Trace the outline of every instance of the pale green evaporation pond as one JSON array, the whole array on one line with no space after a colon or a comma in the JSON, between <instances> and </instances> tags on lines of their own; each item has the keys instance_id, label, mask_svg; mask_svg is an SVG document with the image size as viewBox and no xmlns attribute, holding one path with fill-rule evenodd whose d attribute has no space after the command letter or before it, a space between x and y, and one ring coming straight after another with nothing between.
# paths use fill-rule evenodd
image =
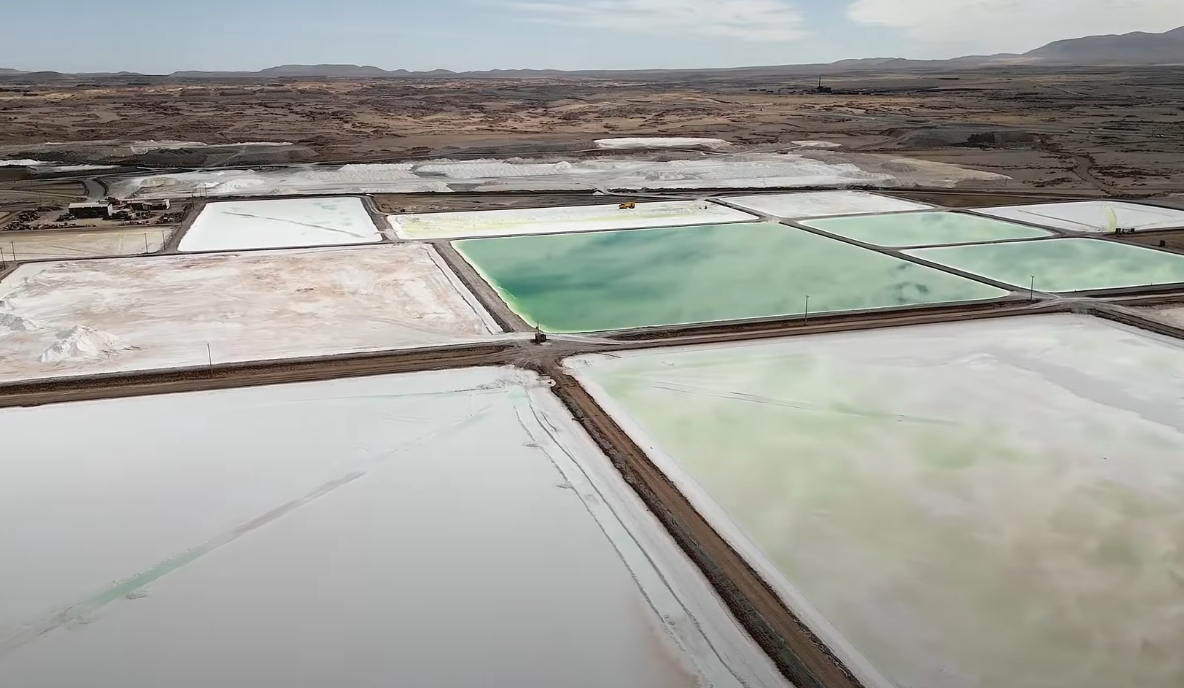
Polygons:
<instances>
[{"instance_id":1,"label":"pale green evaporation pond","mask_svg":"<svg viewBox=\"0 0 1184 688\"><path fill-rule=\"evenodd\" d=\"M527 322L549 332L587 332L804 314L808 295L810 314L1000 298L1009 293L997 288L780 224L755 223L456 241L453 245L499 293L511 308Z\"/></svg>"},{"instance_id":2,"label":"pale green evaporation pond","mask_svg":"<svg viewBox=\"0 0 1184 688\"><path fill-rule=\"evenodd\" d=\"M687 348L572 359L568 365L723 532L738 526L794 594L802 596L842 637L831 646L852 648L893 684L902 688L1176 688L1184 685L1184 396L1184 349L1180 342L1082 316L1058 315L787 339L761 344Z\"/></svg>"},{"instance_id":3,"label":"pale green evaporation pond","mask_svg":"<svg viewBox=\"0 0 1184 688\"><path fill-rule=\"evenodd\" d=\"M1035 290L1046 292L1069 292L1184 283L1184 256L1121 243L1085 238L1068 238L1044 241L919 249L906 251L910 255L942 265L1025 289L1029 288L1035 276Z\"/></svg>"},{"instance_id":4,"label":"pale green evaporation pond","mask_svg":"<svg viewBox=\"0 0 1184 688\"><path fill-rule=\"evenodd\" d=\"M976 243L1014 239L1040 238L1053 236L1052 232L1013 223L977 216L948 212L921 212L884 215L835 218L802 221L804 225L868 244L886 247L910 247Z\"/></svg>"}]
</instances>

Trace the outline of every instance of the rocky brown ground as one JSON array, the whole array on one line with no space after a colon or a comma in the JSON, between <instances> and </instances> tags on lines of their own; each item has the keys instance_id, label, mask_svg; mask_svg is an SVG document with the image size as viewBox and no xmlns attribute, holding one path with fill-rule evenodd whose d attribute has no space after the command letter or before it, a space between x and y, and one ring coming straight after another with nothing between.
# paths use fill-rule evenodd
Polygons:
<instances>
[{"instance_id":1,"label":"rocky brown ground","mask_svg":"<svg viewBox=\"0 0 1184 688\"><path fill-rule=\"evenodd\" d=\"M540 153L594 155L592 140L600 137L662 135L718 137L766 150L800 140L819 139L843 143L847 151L894 154L957 164L1005 174L1036 188L1144 195L1177 191L1184 180L1184 68L1042 70L1035 67L936 74L855 74L826 78L835 93L815 93L816 81L754 77L733 81L720 71L678 81L650 82L552 78L463 80L395 78L366 80L298 79L201 81L157 78L5 85L0 92L0 157L53 156L73 162L124 162L157 167L300 161L394 161L433 157L527 156ZM175 140L222 144L249 141L287 141L301 145L258 159L221 160L189 151L133 154L93 147L41 147L45 143L116 140Z\"/></svg>"}]
</instances>

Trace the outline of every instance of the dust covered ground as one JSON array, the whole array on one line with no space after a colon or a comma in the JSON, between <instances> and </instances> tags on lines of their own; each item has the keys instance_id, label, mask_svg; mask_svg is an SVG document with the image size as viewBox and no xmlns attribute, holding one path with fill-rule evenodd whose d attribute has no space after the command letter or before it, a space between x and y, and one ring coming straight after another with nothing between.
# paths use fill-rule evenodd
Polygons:
<instances>
[{"instance_id":1,"label":"dust covered ground","mask_svg":"<svg viewBox=\"0 0 1184 688\"><path fill-rule=\"evenodd\" d=\"M238 79L206 80L138 77L0 84L0 156L165 168L324 162L369 162L451 157L455 158L608 155L594 147L596 138L638 136L719 137L761 152L793 147L795 140L840 142L847 153L881 153L956 164L1013 177L1016 183L1039 189L1146 196L1178 191L1184 176L1184 68L1104 68L1057 70L1017 68L917 74L847 74L825 78L833 93L816 93L816 77L775 75L761 71L653 73L652 80L529 78ZM221 145L248 142L289 142L291 146L229 150L185 146L150 150L92 142L155 140ZM44 146L44 143L91 142L82 146Z\"/></svg>"}]
</instances>

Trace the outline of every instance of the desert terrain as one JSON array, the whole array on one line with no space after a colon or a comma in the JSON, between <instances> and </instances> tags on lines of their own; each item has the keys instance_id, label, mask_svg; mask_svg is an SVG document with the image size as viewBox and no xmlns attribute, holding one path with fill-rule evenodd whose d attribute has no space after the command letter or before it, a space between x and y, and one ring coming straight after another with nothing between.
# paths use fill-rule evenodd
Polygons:
<instances>
[{"instance_id":1,"label":"desert terrain","mask_svg":"<svg viewBox=\"0 0 1184 688\"><path fill-rule=\"evenodd\" d=\"M613 155L594 146L597 138L635 136L718 137L749 150L774 152L799 140L839 143L847 155L883 154L950 163L1005 175L1026 188L1140 196L1162 195L1179 189L1184 176L1184 89L1178 67L1105 68L1012 67L925 73L847 73L824 78L829 93L818 92L817 77L715 72L644 81L595 78L378 78L374 79L109 77L10 81L0 92L0 158L159 168L226 167L303 162L394 162L418 159L559 156L566 158ZM215 146L248 142L286 142L294 145L227 149L177 146L148 150L110 143L146 140L202 143Z\"/></svg>"}]
</instances>

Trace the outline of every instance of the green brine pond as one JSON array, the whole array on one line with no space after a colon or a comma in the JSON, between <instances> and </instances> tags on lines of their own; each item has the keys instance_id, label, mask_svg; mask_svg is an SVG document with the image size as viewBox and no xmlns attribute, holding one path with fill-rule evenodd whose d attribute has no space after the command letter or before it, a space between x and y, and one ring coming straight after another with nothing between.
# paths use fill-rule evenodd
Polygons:
<instances>
[{"instance_id":1,"label":"green brine pond","mask_svg":"<svg viewBox=\"0 0 1184 688\"><path fill-rule=\"evenodd\" d=\"M1008 295L1004 290L780 224L755 223L456 241L454 247L525 321L552 333L600 331L796 315L805 313L808 296L810 314L993 299Z\"/></svg>"},{"instance_id":2,"label":"green brine pond","mask_svg":"<svg viewBox=\"0 0 1184 688\"><path fill-rule=\"evenodd\" d=\"M1184 256L1116 242L1082 238L1042 241L923 249L907 251L911 255L945 266L1022 288L1029 288L1035 277L1035 290L1047 292L1070 292L1172 284L1184 282Z\"/></svg>"},{"instance_id":3,"label":"green brine pond","mask_svg":"<svg viewBox=\"0 0 1184 688\"><path fill-rule=\"evenodd\" d=\"M1078 315L1054 315L790 338L765 342L620 352L569 359L566 366L723 536L729 539L786 602L869 687L930 688L1176 688L1184 685L1184 587L1184 499L1184 342Z\"/></svg>"},{"instance_id":4,"label":"green brine pond","mask_svg":"<svg viewBox=\"0 0 1184 688\"><path fill-rule=\"evenodd\" d=\"M1020 239L1051 237L1052 233L1044 230L994 219L949 212L923 212L884 215L835 218L806 221L802 224L836 235L869 244L886 247L910 247L976 243Z\"/></svg>"}]
</instances>

